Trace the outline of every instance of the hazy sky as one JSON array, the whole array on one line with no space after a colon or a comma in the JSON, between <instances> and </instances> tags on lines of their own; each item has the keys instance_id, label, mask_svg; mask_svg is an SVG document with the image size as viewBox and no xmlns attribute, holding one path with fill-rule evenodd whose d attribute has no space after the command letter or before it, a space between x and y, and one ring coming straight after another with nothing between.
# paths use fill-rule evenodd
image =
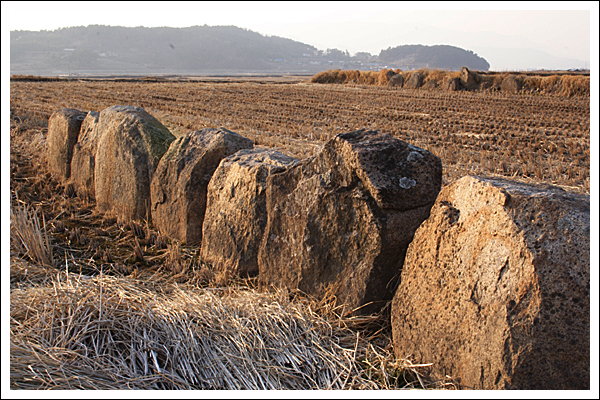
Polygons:
<instances>
[{"instance_id":1,"label":"hazy sky","mask_svg":"<svg viewBox=\"0 0 600 400\"><path fill-rule=\"evenodd\" d=\"M502 2L498 3L444 2L191 2L2 2L2 28L12 30L52 30L64 27L97 24L116 26L158 26L187 27L197 25L234 25L268 35L282 36L315 46L319 49L336 48L354 53L361 51L377 54L383 49L404 44L448 44L472 50L489 61L493 69L528 68L552 68L551 63L580 67L590 66L591 31L598 35L598 2Z\"/></svg>"}]
</instances>

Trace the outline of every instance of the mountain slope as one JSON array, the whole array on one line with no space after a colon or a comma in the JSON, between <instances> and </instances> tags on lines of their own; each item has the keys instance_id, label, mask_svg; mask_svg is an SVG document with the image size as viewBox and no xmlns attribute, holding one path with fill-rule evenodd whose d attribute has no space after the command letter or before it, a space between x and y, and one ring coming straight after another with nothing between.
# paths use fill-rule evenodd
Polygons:
<instances>
[{"instance_id":1,"label":"mountain slope","mask_svg":"<svg viewBox=\"0 0 600 400\"><path fill-rule=\"evenodd\" d=\"M435 45L431 46L419 45L404 45L380 51L379 59L402 69L416 69L426 67L443 69L458 70L465 66L470 69L482 71L487 71L490 66L486 60L471 51L465 50L454 46L444 45Z\"/></svg>"},{"instance_id":2,"label":"mountain slope","mask_svg":"<svg viewBox=\"0 0 600 400\"><path fill-rule=\"evenodd\" d=\"M65 74L178 74L275 72L312 73L333 68L354 69L377 69L398 61L411 61L418 67L427 66L448 69L459 69L463 66L479 70L487 70L488 63L471 52L450 46L402 46L382 51L378 57L362 52L354 56L336 49L328 49L324 52L312 46L289 39L273 36L265 36L249 30L231 26L197 26L185 28L175 28L115 27L99 25L65 28L52 31L10 31L10 64L11 74L56 75Z\"/></svg>"}]
</instances>

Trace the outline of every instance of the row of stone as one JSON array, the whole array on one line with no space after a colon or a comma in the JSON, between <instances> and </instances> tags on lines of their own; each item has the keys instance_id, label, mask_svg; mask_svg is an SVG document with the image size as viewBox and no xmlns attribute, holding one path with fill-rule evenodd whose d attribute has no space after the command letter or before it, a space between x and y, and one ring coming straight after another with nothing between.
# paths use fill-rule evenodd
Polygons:
<instances>
[{"instance_id":1,"label":"row of stone","mask_svg":"<svg viewBox=\"0 0 600 400\"><path fill-rule=\"evenodd\" d=\"M459 77L447 79L439 85L435 80L429 80L425 83L425 74L419 71L412 72L407 80L404 74L391 71L388 72L388 87L415 89L433 90L438 88L444 91L476 90L485 91L501 91L505 93L518 93L522 88L522 83L517 79L515 75L509 75L504 78L500 84L494 84L488 80L483 80L480 75L472 71L465 67L462 67Z\"/></svg>"},{"instance_id":2,"label":"row of stone","mask_svg":"<svg viewBox=\"0 0 600 400\"><path fill-rule=\"evenodd\" d=\"M201 258L217 269L241 275L258 275L262 283L297 289L319 297L331 291L348 312L365 313L375 312L393 296L405 253L415 231L427 216L440 188L442 168L440 159L426 151L376 131L361 130L340 135L328 142L316 156L301 161L272 150L254 148L251 140L224 129L204 129L175 138L158 120L139 107L113 106L99 113L65 109L56 112L50 117L48 137L48 160L52 171L75 186L77 192L95 197L98 211L115 211L124 219L151 219L155 227L168 237L201 247Z\"/></svg>"},{"instance_id":3,"label":"row of stone","mask_svg":"<svg viewBox=\"0 0 600 400\"><path fill-rule=\"evenodd\" d=\"M340 134L325 144L315 156L300 161L272 150L254 149L251 140L221 128L192 132L175 139L157 120L137 107L112 107L99 113L60 110L51 117L48 135L48 157L51 167L73 146L71 166L53 167L54 172L76 184L78 192L94 191L99 210L116 209L126 218L151 218L163 234L190 243L200 243L202 260L237 274L258 276L262 283L302 290L317 297L333 294L348 314L373 313L392 298L391 318L396 356L411 356L419 362L433 362L433 375L456 377L465 388L589 388L589 299L589 196L569 194L559 188L525 185L500 179L465 177L441 190L441 161L433 154L382 133L364 130ZM69 132L76 136L78 122L82 126L78 141L69 139ZM86 179L77 178L87 168Z\"/></svg>"}]
</instances>

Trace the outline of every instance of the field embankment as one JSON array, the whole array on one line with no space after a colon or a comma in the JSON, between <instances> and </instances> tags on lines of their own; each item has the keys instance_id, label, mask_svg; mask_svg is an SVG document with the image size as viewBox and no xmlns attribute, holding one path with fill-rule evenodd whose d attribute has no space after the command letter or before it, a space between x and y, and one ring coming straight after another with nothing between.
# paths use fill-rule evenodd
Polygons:
<instances>
[{"instance_id":1,"label":"field embankment","mask_svg":"<svg viewBox=\"0 0 600 400\"><path fill-rule=\"evenodd\" d=\"M398 69L384 69L376 71L342 70L338 69L320 72L311 78L311 82L316 83L369 85L401 87L405 86L413 79L418 78L421 83L412 89L442 90L501 91L548 94L570 97L575 96L590 96L590 74L566 73L554 73L490 72L468 71L471 78L463 78L464 72L433 69L423 69L408 71L402 71ZM463 84L456 89L449 89L448 82L454 79L458 79ZM395 75L401 75L403 83L399 85L393 83L391 78Z\"/></svg>"}]
</instances>

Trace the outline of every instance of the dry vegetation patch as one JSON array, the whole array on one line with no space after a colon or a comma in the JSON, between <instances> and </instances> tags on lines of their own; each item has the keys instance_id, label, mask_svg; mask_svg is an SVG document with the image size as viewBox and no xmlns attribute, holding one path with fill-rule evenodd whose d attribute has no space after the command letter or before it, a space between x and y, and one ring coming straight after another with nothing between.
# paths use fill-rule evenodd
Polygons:
<instances>
[{"instance_id":1,"label":"dry vegetation patch","mask_svg":"<svg viewBox=\"0 0 600 400\"><path fill-rule=\"evenodd\" d=\"M351 327L367 321L324 318L313 310L315 303L283 292L261 293L249 288L198 288L187 285L167 284L165 276L155 275L150 280L100 275L94 277L59 273L48 284L11 290L11 388L18 389L316 389L385 389L426 385L416 368L406 361L395 362L388 349L372 344L368 337Z\"/></svg>"},{"instance_id":2,"label":"dry vegetation patch","mask_svg":"<svg viewBox=\"0 0 600 400\"><path fill-rule=\"evenodd\" d=\"M517 83L521 86L524 93L540 93L568 97L578 96L583 97L590 97L590 76L585 74L566 73L546 74L499 72L482 72L470 71L476 81L478 89L488 89L496 84L499 88L507 77L514 77ZM417 70L403 71L399 69L384 69L377 71L343 70L339 69L323 71L314 75L309 81L320 84L352 84L382 86L386 86L389 81L390 74L401 74L404 78L405 85L413 75L420 75L424 84L433 80L438 88L445 82L460 76L461 72L426 68Z\"/></svg>"},{"instance_id":3,"label":"dry vegetation patch","mask_svg":"<svg viewBox=\"0 0 600 400\"><path fill-rule=\"evenodd\" d=\"M73 107L83 110L100 110L116 104L140 106L156 117L178 135L189 131L212 127L223 127L250 138L257 147L273 148L302 159L312 155L317 147L337 134L365 127L382 131L428 150L442 158L445 183L468 174L498 175L528 182L542 182L560 185L570 190L589 193L590 125L590 97L580 96L569 97L539 94L511 94L479 92L454 92L396 89L364 85L320 85L309 83L271 85L248 82L207 83L203 82L151 82L69 81L65 82L11 82L11 109L15 115L27 115L35 119L47 119L54 110L64 107Z\"/></svg>"}]
</instances>

